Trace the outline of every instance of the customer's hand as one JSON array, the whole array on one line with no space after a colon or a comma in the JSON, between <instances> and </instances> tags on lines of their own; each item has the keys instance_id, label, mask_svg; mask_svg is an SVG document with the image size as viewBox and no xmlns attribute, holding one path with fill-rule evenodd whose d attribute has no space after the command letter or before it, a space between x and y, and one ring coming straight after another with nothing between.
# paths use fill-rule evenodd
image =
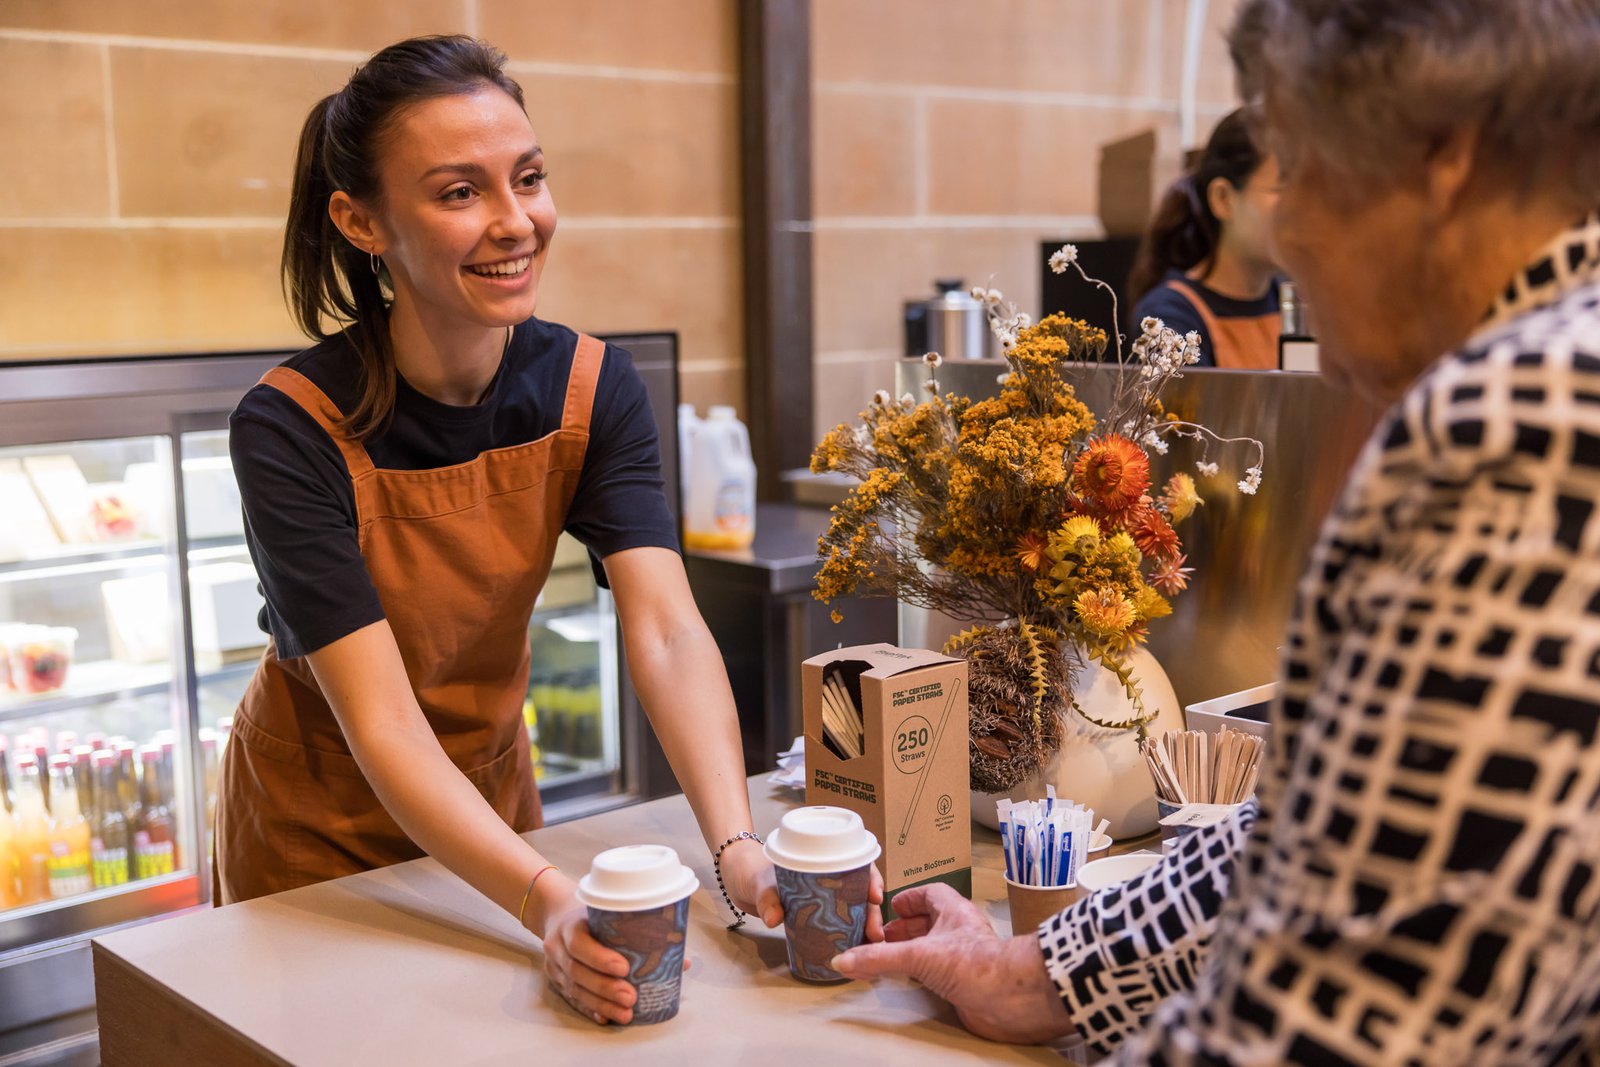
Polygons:
<instances>
[{"instance_id":1,"label":"customer's hand","mask_svg":"<svg viewBox=\"0 0 1600 1067\"><path fill-rule=\"evenodd\" d=\"M886 944L859 946L835 957L831 966L847 978L911 977L951 1003L963 1023L971 1032L989 1039L1014 1043L1039 1043L1071 1033L1072 1021L1044 967L1042 951L1034 935L1000 939L976 907L947 885L937 884L907 889L893 899L898 918L886 927Z\"/></svg>"},{"instance_id":2,"label":"customer's hand","mask_svg":"<svg viewBox=\"0 0 1600 1067\"><path fill-rule=\"evenodd\" d=\"M576 900L574 883L559 872L551 872L539 884L543 916L544 970L551 987L577 1010L597 1023L615 1022L621 1024L630 1023L637 992L625 979L629 969L627 960L619 953L600 944L588 930L587 908Z\"/></svg>"}]
</instances>

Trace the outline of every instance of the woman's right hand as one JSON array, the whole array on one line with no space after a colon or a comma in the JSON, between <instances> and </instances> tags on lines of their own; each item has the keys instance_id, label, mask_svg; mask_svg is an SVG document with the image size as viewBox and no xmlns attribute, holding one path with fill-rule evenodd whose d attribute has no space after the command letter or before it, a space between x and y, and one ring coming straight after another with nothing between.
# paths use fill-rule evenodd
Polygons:
<instances>
[{"instance_id":1,"label":"woman's right hand","mask_svg":"<svg viewBox=\"0 0 1600 1067\"><path fill-rule=\"evenodd\" d=\"M536 886L541 905L546 977L552 987L581 1014L600 1024L630 1022L637 993L625 979L629 965L622 955L600 944L588 930L587 908L576 900L573 880L553 871ZM538 917L533 917L533 932L539 933Z\"/></svg>"}]
</instances>

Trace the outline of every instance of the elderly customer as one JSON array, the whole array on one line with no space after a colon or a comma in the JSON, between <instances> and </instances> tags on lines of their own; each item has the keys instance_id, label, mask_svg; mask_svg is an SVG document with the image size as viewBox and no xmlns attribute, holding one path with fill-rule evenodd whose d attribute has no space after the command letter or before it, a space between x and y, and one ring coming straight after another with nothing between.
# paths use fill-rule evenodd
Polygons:
<instances>
[{"instance_id":1,"label":"elderly customer","mask_svg":"<svg viewBox=\"0 0 1600 1067\"><path fill-rule=\"evenodd\" d=\"M1286 175L1272 226L1282 262L1318 309L1322 362L1328 377L1393 405L1358 460L1313 552L1291 624L1259 813L1191 836L1152 872L1079 903L1032 936L997 940L968 904L937 888L900 896L890 944L846 952L835 965L850 976L910 973L953 1002L971 1028L999 1039L1038 1040L1076 1028L1102 1053L1121 1045L1119 1063L1556 1064L1600 1047L1600 519L1600 61L1600 0L1245 0L1230 37L1241 80ZM1245 842L1229 885L1229 855Z\"/></svg>"}]
</instances>

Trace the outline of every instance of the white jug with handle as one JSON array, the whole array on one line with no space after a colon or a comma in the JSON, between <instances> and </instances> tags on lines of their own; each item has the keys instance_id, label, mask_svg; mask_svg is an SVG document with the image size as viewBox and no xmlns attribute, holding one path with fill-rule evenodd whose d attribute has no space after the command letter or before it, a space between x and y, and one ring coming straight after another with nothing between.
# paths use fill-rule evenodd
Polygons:
<instances>
[{"instance_id":1,"label":"white jug with handle","mask_svg":"<svg viewBox=\"0 0 1600 1067\"><path fill-rule=\"evenodd\" d=\"M749 546L755 533L755 495L756 469L751 454L748 432L730 405L712 405L706 419L687 423L680 410L680 441L687 437L687 455L682 459L687 472L684 509L684 544L687 549L725 550Z\"/></svg>"}]
</instances>

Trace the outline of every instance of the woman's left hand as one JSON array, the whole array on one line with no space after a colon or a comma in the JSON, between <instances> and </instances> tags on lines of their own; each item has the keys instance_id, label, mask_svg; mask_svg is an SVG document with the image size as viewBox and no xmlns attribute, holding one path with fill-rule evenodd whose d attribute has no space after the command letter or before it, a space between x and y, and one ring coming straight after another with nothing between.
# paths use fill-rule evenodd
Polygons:
<instances>
[{"instance_id":1,"label":"woman's left hand","mask_svg":"<svg viewBox=\"0 0 1600 1067\"><path fill-rule=\"evenodd\" d=\"M777 892L775 875L772 865L756 842L744 838L724 850L720 866L724 884L736 907L759 918L771 929L783 922L783 909ZM883 941L883 926L881 908L884 892L883 880L876 865L870 867L870 881L865 939L874 942Z\"/></svg>"}]
</instances>

